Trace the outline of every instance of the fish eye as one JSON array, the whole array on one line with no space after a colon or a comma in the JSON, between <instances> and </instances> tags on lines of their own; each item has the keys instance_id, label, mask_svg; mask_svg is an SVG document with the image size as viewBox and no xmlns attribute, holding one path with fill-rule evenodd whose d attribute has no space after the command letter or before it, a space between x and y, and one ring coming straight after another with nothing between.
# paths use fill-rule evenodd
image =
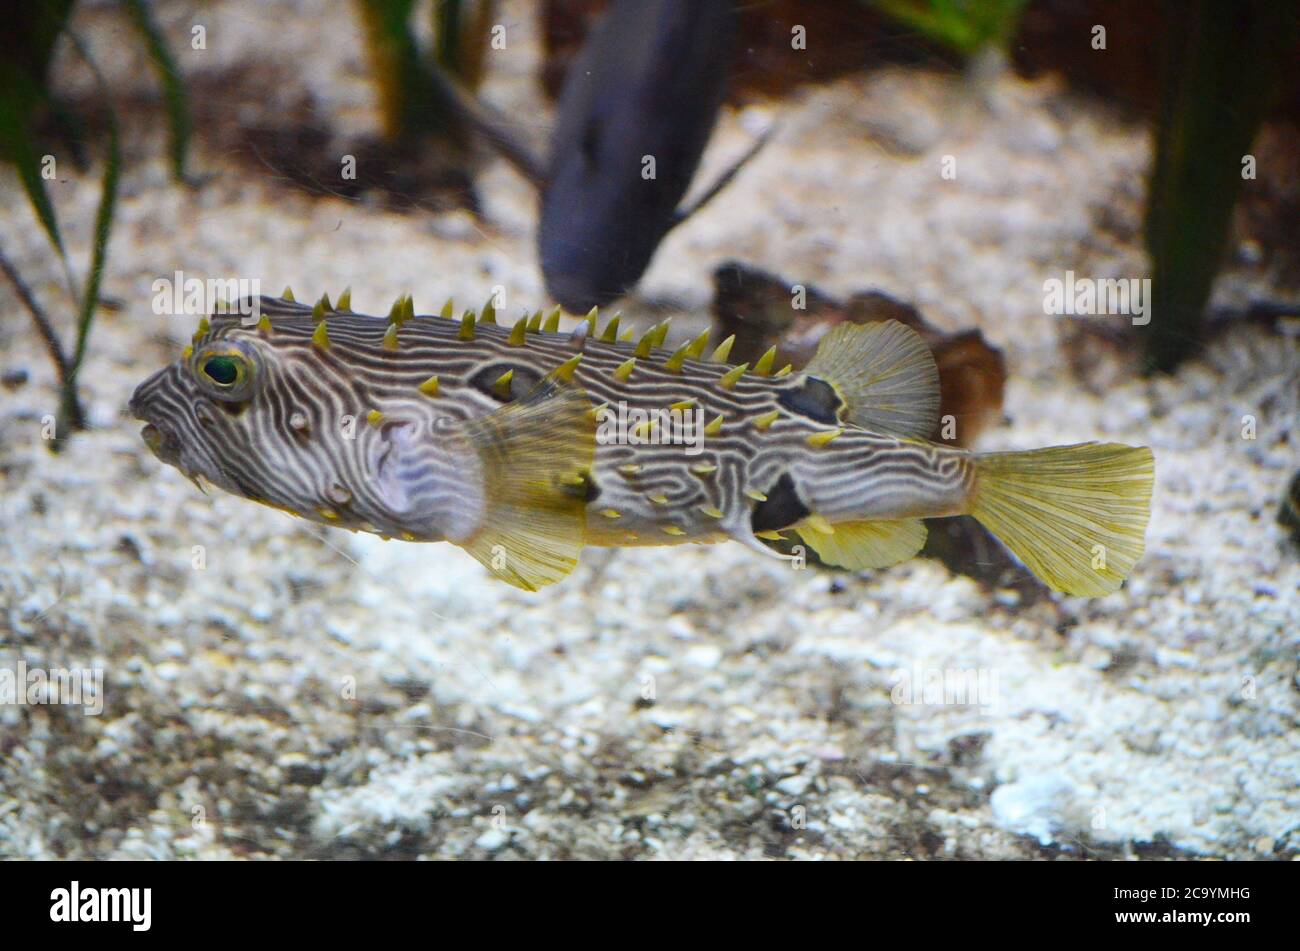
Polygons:
<instances>
[{"instance_id":1,"label":"fish eye","mask_svg":"<svg viewBox=\"0 0 1300 951\"><path fill-rule=\"evenodd\" d=\"M221 355L208 358L203 365L202 371L207 378L216 385L224 387L232 387L238 382L244 371L242 366L233 356Z\"/></svg>"},{"instance_id":2,"label":"fish eye","mask_svg":"<svg viewBox=\"0 0 1300 951\"><path fill-rule=\"evenodd\" d=\"M214 398L227 401L242 401L248 398L254 381L256 365L253 356L236 344L226 342L201 351L195 355L191 364L192 372L203 389Z\"/></svg>"}]
</instances>

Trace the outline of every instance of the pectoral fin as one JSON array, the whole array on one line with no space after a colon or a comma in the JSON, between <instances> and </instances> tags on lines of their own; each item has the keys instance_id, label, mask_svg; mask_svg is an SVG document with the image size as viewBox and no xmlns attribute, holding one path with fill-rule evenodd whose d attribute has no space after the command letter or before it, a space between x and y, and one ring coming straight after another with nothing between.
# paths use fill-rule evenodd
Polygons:
<instances>
[{"instance_id":1,"label":"pectoral fin","mask_svg":"<svg viewBox=\"0 0 1300 951\"><path fill-rule=\"evenodd\" d=\"M834 524L832 533L827 533L806 523L795 528L805 543L809 545L824 563L855 570L883 568L903 562L915 556L925 543L927 530L920 519L845 522Z\"/></svg>"},{"instance_id":2,"label":"pectoral fin","mask_svg":"<svg viewBox=\"0 0 1300 951\"><path fill-rule=\"evenodd\" d=\"M480 529L461 546L499 578L529 592L558 581L574 569L585 542L585 494L580 488L595 459L595 425L588 400L581 389L550 379L524 398L467 425L467 434L480 459L485 482L485 511Z\"/></svg>"}]
</instances>

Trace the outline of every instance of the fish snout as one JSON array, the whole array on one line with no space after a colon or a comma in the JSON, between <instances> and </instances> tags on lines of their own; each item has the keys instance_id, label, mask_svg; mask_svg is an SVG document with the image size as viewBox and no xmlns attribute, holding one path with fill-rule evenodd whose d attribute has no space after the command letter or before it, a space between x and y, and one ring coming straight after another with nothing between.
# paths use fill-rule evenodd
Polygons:
<instances>
[{"instance_id":1,"label":"fish snout","mask_svg":"<svg viewBox=\"0 0 1300 951\"><path fill-rule=\"evenodd\" d=\"M134 418L147 422L152 421L150 414L150 406L154 403L157 392L166 385L171 369L167 367L149 376L137 385L128 403L128 408Z\"/></svg>"},{"instance_id":2,"label":"fish snout","mask_svg":"<svg viewBox=\"0 0 1300 951\"><path fill-rule=\"evenodd\" d=\"M176 465L180 455L180 447L177 439L162 422L157 411L157 401L154 397L161 374L156 374L137 386L128 403L128 409L133 417L145 423L141 430L141 437L154 455L165 463Z\"/></svg>"},{"instance_id":3,"label":"fish snout","mask_svg":"<svg viewBox=\"0 0 1300 951\"><path fill-rule=\"evenodd\" d=\"M128 408L133 418L144 421L148 419L147 414L147 400L142 392L144 387L143 384L135 390L130 399L128 404Z\"/></svg>"}]
</instances>

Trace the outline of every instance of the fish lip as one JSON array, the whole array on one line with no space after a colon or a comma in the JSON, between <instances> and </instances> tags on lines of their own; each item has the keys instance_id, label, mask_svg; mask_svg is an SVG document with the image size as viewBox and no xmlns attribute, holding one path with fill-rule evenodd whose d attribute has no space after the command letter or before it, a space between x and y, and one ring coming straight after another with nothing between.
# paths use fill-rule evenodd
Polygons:
<instances>
[{"instance_id":1,"label":"fish lip","mask_svg":"<svg viewBox=\"0 0 1300 951\"><path fill-rule=\"evenodd\" d=\"M172 466L193 482L207 496L207 490L199 479L203 478L186 464L182 457L181 446L169 428L157 424L148 411L148 399L141 393L155 377L151 377L136 389L128 403L128 409L134 418L145 423L140 432L141 437L153 456L166 465Z\"/></svg>"},{"instance_id":2,"label":"fish lip","mask_svg":"<svg viewBox=\"0 0 1300 951\"><path fill-rule=\"evenodd\" d=\"M205 495L209 495L207 485L212 482L201 474L183 464L179 447L158 427L152 423L147 423L141 430L141 436L153 455L162 462L175 468L185 476Z\"/></svg>"},{"instance_id":3,"label":"fish lip","mask_svg":"<svg viewBox=\"0 0 1300 951\"><path fill-rule=\"evenodd\" d=\"M181 463L180 447L173 438L169 436L167 432L151 422L147 422L141 429L140 434L142 439L156 458L165 463L185 471Z\"/></svg>"},{"instance_id":4,"label":"fish lip","mask_svg":"<svg viewBox=\"0 0 1300 951\"><path fill-rule=\"evenodd\" d=\"M169 439L164 431L155 421L148 412L148 401L141 392L146 384L141 384L132 395L128 403L128 410L135 419L145 423L140 432L141 437L154 455L164 462L175 465L179 454L178 449L173 440Z\"/></svg>"}]
</instances>

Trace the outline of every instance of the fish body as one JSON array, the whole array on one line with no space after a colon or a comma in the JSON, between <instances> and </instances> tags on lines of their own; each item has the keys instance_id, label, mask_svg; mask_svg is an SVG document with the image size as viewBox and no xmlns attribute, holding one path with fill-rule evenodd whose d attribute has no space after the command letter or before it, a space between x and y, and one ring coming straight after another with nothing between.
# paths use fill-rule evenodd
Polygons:
<instances>
[{"instance_id":1,"label":"fish body","mask_svg":"<svg viewBox=\"0 0 1300 951\"><path fill-rule=\"evenodd\" d=\"M687 215L678 210L708 141L724 97L735 28L732 0L614 0L572 65L559 100L538 232L541 266L550 295L574 314L609 303L637 282L666 233Z\"/></svg>"},{"instance_id":2,"label":"fish body","mask_svg":"<svg viewBox=\"0 0 1300 951\"><path fill-rule=\"evenodd\" d=\"M706 335L669 350L663 324L632 341L615 320L601 329L594 313L572 333L557 332L558 311L498 326L491 306L453 318L415 317L408 298L395 304L389 319L263 297L256 327L223 315L204 322L185 356L139 385L131 404L159 458L226 490L325 524L415 541L447 540L462 546L502 579L528 590L557 581L572 569L583 546L661 545L733 539L769 555L765 541L790 528L826 562L852 568L882 567L911 558L925 541L924 517L973 513L1050 585L1075 594L1102 594L1116 589L1141 553L1153 477L1149 449L1092 444L1018 453L978 454L928 442L939 401L937 370L918 334L897 322L837 325L802 372L773 371L773 350L750 366L729 366L726 341L706 360Z\"/></svg>"}]
</instances>

